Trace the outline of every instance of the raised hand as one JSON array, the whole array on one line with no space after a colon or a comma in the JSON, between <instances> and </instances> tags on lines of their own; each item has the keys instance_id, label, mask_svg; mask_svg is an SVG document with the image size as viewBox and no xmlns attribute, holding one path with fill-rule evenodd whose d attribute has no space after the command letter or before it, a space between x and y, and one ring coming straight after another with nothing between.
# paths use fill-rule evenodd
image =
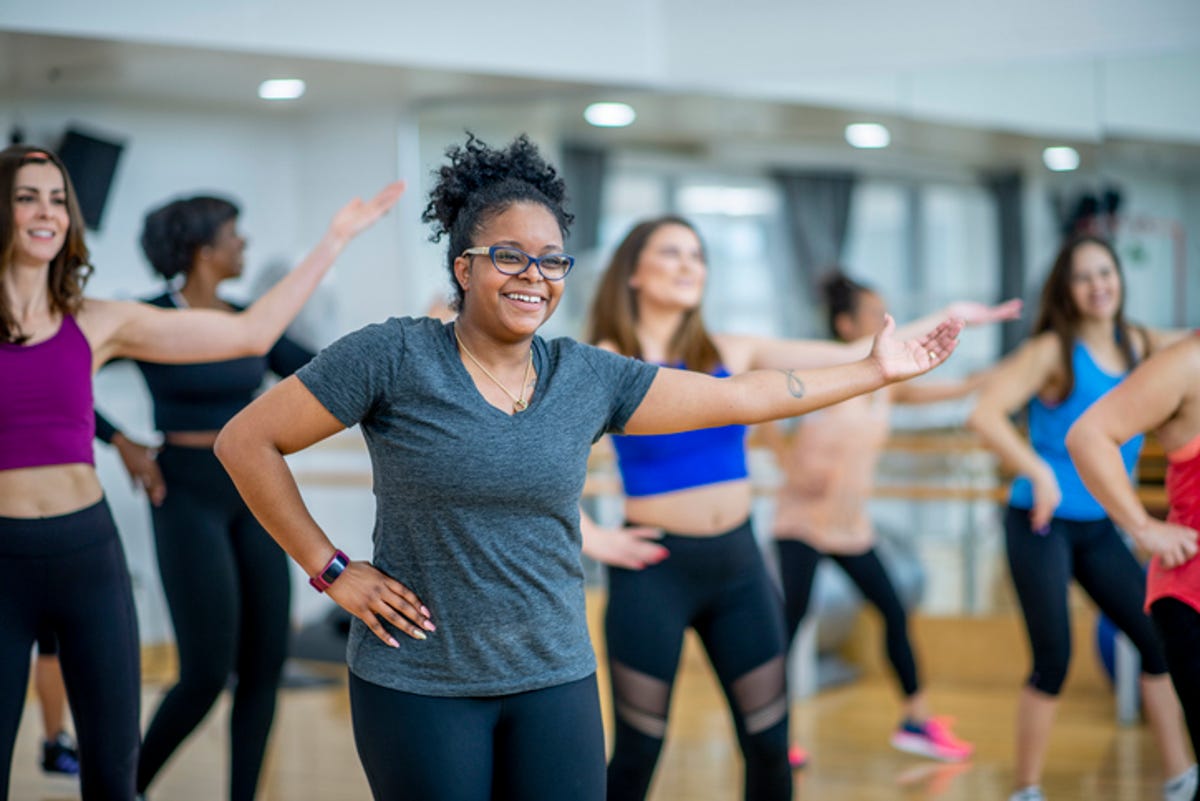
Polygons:
<instances>
[{"instance_id":1,"label":"raised hand","mask_svg":"<svg viewBox=\"0 0 1200 801\"><path fill-rule=\"evenodd\" d=\"M992 306L983 303L968 301L957 301L950 304L946 307L945 312L948 317L961 319L966 326L974 326L1019 319L1023 306L1023 300L1014 298Z\"/></svg>"},{"instance_id":2,"label":"raised hand","mask_svg":"<svg viewBox=\"0 0 1200 801\"><path fill-rule=\"evenodd\" d=\"M1130 533L1141 548L1150 554L1159 557L1164 567L1170 569L1179 566L1196 556L1198 548L1197 544L1198 532L1185 526L1150 519L1140 530Z\"/></svg>"},{"instance_id":3,"label":"raised hand","mask_svg":"<svg viewBox=\"0 0 1200 801\"><path fill-rule=\"evenodd\" d=\"M870 357L875 359L883 377L888 383L904 380L927 372L945 361L957 346L958 336L964 325L962 319L948 318L922 337L898 342L893 336L896 321L887 314L884 327L875 338Z\"/></svg>"},{"instance_id":4,"label":"raised hand","mask_svg":"<svg viewBox=\"0 0 1200 801\"><path fill-rule=\"evenodd\" d=\"M429 611L411 590L365 561L352 561L327 589L325 593L346 610L363 621L380 640L392 647L399 647L398 643L383 626L381 621L385 621L414 639L423 640L437 627L431 621Z\"/></svg>"},{"instance_id":5,"label":"raised hand","mask_svg":"<svg viewBox=\"0 0 1200 801\"><path fill-rule=\"evenodd\" d=\"M353 199L335 214L329 226L329 233L341 242L347 242L371 226L393 206L406 189L405 181L396 181L385 186L375 197L368 201L357 198Z\"/></svg>"}]
</instances>

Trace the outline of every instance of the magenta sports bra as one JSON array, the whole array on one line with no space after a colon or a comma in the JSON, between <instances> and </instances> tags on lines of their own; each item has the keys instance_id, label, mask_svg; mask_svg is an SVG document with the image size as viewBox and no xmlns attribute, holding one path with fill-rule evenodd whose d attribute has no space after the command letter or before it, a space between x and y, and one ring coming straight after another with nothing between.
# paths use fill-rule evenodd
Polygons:
<instances>
[{"instance_id":1,"label":"magenta sports bra","mask_svg":"<svg viewBox=\"0 0 1200 801\"><path fill-rule=\"evenodd\" d=\"M0 470L74 463L94 464L93 443L94 425L92 379L92 356L89 343L72 316L64 315L60 328L50 339L31 345L0 343Z\"/></svg>"}]
</instances>

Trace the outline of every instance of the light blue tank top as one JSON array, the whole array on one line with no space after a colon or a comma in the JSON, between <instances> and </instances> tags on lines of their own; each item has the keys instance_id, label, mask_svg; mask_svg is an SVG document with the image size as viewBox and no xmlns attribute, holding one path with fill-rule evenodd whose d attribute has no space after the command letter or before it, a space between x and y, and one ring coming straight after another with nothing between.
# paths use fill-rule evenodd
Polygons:
<instances>
[{"instance_id":1,"label":"light blue tank top","mask_svg":"<svg viewBox=\"0 0 1200 801\"><path fill-rule=\"evenodd\" d=\"M1086 489L1071 460L1065 441L1069 428L1093 403L1123 380L1126 374L1114 375L1105 372L1098 366L1082 343L1076 342L1072 351L1074 386L1069 396L1059 403L1047 404L1036 397L1029 402L1028 415L1031 445L1053 471L1062 493L1062 501L1053 516L1063 519L1085 521L1106 518L1105 511ZM1013 482L1009 504L1018 509L1033 509L1032 482L1022 475ZM1141 434L1124 443L1120 450L1128 474L1132 476L1144 439Z\"/></svg>"}]
</instances>

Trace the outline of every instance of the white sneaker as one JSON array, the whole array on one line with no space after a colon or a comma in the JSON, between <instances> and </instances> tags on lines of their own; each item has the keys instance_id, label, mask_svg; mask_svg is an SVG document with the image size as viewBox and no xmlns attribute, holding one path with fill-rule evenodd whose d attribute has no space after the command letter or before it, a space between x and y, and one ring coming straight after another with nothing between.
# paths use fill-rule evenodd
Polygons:
<instances>
[{"instance_id":1,"label":"white sneaker","mask_svg":"<svg viewBox=\"0 0 1200 801\"><path fill-rule=\"evenodd\" d=\"M1197 787L1200 782L1200 772L1194 763L1188 770L1165 783L1163 789L1163 795L1164 801L1193 801L1197 792Z\"/></svg>"},{"instance_id":2,"label":"white sneaker","mask_svg":"<svg viewBox=\"0 0 1200 801\"><path fill-rule=\"evenodd\" d=\"M1046 801L1044 794L1039 786L1029 786L1016 791L1010 795L1008 801Z\"/></svg>"}]
</instances>

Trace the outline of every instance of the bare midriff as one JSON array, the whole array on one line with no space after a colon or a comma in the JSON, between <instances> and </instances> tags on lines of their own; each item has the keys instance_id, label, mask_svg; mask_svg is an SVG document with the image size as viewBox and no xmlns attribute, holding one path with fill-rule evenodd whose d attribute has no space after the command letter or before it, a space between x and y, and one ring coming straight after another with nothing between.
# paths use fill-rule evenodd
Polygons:
<instances>
[{"instance_id":1,"label":"bare midriff","mask_svg":"<svg viewBox=\"0 0 1200 801\"><path fill-rule=\"evenodd\" d=\"M0 517L21 518L37 518L64 515L92 506L104 496L93 465L81 463L66 464L12 469L0 471Z\"/></svg>"},{"instance_id":2,"label":"bare midriff","mask_svg":"<svg viewBox=\"0 0 1200 801\"><path fill-rule=\"evenodd\" d=\"M648 496L626 498L624 507L626 520L635 525L657 527L678 535L705 537L722 534L739 525L748 518L751 510L752 490L749 480L743 479Z\"/></svg>"},{"instance_id":3,"label":"bare midriff","mask_svg":"<svg viewBox=\"0 0 1200 801\"><path fill-rule=\"evenodd\" d=\"M212 449L220 431L209 431L164 432L164 440L166 444L180 447L204 449Z\"/></svg>"}]
</instances>

